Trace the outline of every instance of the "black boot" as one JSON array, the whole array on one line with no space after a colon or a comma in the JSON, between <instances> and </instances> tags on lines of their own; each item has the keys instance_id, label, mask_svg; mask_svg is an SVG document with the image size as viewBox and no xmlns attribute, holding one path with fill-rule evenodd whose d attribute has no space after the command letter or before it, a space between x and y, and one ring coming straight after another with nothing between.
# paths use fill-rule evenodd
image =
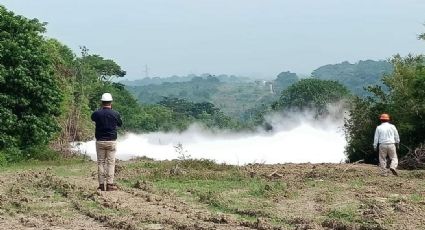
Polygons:
<instances>
[{"instance_id":1,"label":"black boot","mask_svg":"<svg viewBox=\"0 0 425 230\"><path fill-rule=\"evenodd\" d=\"M114 184L107 184L106 189L106 191L114 191L118 190L118 187Z\"/></svg>"},{"instance_id":2,"label":"black boot","mask_svg":"<svg viewBox=\"0 0 425 230\"><path fill-rule=\"evenodd\" d=\"M104 191L105 191L105 185L103 184L99 184L99 188L98 186L97 190Z\"/></svg>"},{"instance_id":3,"label":"black boot","mask_svg":"<svg viewBox=\"0 0 425 230\"><path fill-rule=\"evenodd\" d=\"M390 168L390 172L391 171L393 175L398 176L398 171L397 173L396 169L392 168Z\"/></svg>"}]
</instances>

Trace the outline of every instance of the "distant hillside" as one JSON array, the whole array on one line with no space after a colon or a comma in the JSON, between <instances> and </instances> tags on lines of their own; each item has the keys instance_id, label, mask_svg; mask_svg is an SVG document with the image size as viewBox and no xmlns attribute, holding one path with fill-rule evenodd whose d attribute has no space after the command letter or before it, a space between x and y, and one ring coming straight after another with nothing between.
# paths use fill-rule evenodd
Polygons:
<instances>
[{"instance_id":1,"label":"distant hillside","mask_svg":"<svg viewBox=\"0 0 425 230\"><path fill-rule=\"evenodd\" d=\"M119 82L121 83L128 86L136 86L153 85L157 85L168 82L168 83L183 82L187 82L192 80L192 79L196 77L200 77L205 78L209 76L213 76L213 75L205 73L207 74L198 75L190 74L186 76L176 76L176 75L169 77L148 77L136 80L130 81L132 80L124 80ZM226 75L222 74L222 75L214 76L214 77L218 78L221 82L246 82L251 80L247 77L243 77L231 75Z\"/></svg>"},{"instance_id":2,"label":"distant hillside","mask_svg":"<svg viewBox=\"0 0 425 230\"><path fill-rule=\"evenodd\" d=\"M312 77L317 78L323 80L334 80L339 82L344 85L354 93L354 94L362 96L367 95L367 93L364 89L364 87L375 85L381 85L380 81L383 75L391 73L393 69L392 64L386 61L379 61L367 60L365 61L360 61L356 63L352 64L346 61L338 64L327 65L320 67L312 72Z\"/></svg>"},{"instance_id":3,"label":"distant hillside","mask_svg":"<svg viewBox=\"0 0 425 230\"><path fill-rule=\"evenodd\" d=\"M215 105L226 114L234 118L241 120L250 119L256 111L263 110L277 100L281 94L281 92L291 85L299 81L297 74L287 71L282 71L273 81L256 80L243 77L224 75L214 76L207 74L199 75L190 75L181 77L175 76L164 78L146 78L134 81L121 81L134 96L138 99L140 103L149 104L155 104L161 101L165 97L185 99L196 103L209 102ZM392 65L385 61L380 61L366 60L352 64L348 62L322 66L312 72L312 77L323 80L335 80L346 86L354 94L362 96L368 95L363 88L372 85L379 85L381 77L392 72Z\"/></svg>"},{"instance_id":4,"label":"distant hillside","mask_svg":"<svg viewBox=\"0 0 425 230\"><path fill-rule=\"evenodd\" d=\"M223 112L235 118L240 119L244 116L243 113L247 110L253 109L263 104L270 104L279 97L272 89L271 82L256 80L249 81L245 78L224 75L220 76L205 76L207 77L194 76L191 80L183 82L168 82L166 77L164 82L160 84L155 84L135 86L133 84L125 86L141 103L150 104L154 104L160 102L165 97L171 97L180 98L195 102L210 102L217 106Z\"/></svg>"}]
</instances>

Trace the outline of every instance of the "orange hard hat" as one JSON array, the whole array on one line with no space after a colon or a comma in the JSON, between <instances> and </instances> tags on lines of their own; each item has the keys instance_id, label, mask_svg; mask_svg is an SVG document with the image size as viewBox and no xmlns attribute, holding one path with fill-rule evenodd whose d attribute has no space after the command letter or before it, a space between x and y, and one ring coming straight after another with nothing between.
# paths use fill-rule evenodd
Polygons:
<instances>
[{"instance_id":1,"label":"orange hard hat","mask_svg":"<svg viewBox=\"0 0 425 230\"><path fill-rule=\"evenodd\" d=\"M389 121L390 119L390 118L389 114L384 113L380 115L379 119L382 121Z\"/></svg>"}]
</instances>

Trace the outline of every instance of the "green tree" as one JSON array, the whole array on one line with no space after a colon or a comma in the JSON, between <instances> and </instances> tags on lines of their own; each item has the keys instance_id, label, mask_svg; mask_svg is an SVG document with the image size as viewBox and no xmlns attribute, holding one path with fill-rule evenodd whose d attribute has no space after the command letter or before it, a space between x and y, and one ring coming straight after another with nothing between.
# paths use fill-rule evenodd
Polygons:
<instances>
[{"instance_id":1,"label":"green tree","mask_svg":"<svg viewBox=\"0 0 425 230\"><path fill-rule=\"evenodd\" d=\"M55 118L60 115L60 106L62 99L62 93L59 88L58 83L53 76L53 66L47 48L46 43L42 35L45 31L44 24L35 19L28 19L22 16L16 15L0 5L0 86L1 90L0 95L0 117L2 124L0 127L0 151L13 148L26 151L35 146L46 145L59 128ZM20 152L15 155L15 160L24 157Z\"/></svg>"},{"instance_id":2,"label":"green tree","mask_svg":"<svg viewBox=\"0 0 425 230\"><path fill-rule=\"evenodd\" d=\"M279 100L272 105L273 110L308 110L313 109L316 113L316 115L322 115L328 112L327 108L328 104L332 103L336 103L349 97L349 93L348 89L339 83L335 81L324 80L314 79L303 79L285 89L282 93Z\"/></svg>"},{"instance_id":3,"label":"green tree","mask_svg":"<svg viewBox=\"0 0 425 230\"><path fill-rule=\"evenodd\" d=\"M141 112L135 121L136 127L138 130L151 132L160 130L163 131L169 131L175 128L173 120L173 112L169 109L165 107L158 105L142 105Z\"/></svg>"},{"instance_id":4,"label":"green tree","mask_svg":"<svg viewBox=\"0 0 425 230\"><path fill-rule=\"evenodd\" d=\"M365 60L352 64L346 61L338 64L329 65L325 65L320 67L312 72L312 77L323 80L330 80L337 81L348 88L353 94L361 96L366 96L370 95L368 91L364 89L369 86L378 85L383 86L381 80L384 75L392 73L392 65L387 61L381 61Z\"/></svg>"},{"instance_id":5,"label":"green tree","mask_svg":"<svg viewBox=\"0 0 425 230\"><path fill-rule=\"evenodd\" d=\"M122 70L120 66L112 60L108 59L104 59L104 58L98 55L86 55L87 50L88 51L86 47L82 47L83 53L82 61L88 65L94 70L97 72L99 80L107 81L111 81L114 77L123 77L126 75L126 71Z\"/></svg>"},{"instance_id":6,"label":"green tree","mask_svg":"<svg viewBox=\"0 0 425 230\"><path fill-rule=\"evenodd\" d=\"M350 161L354 161L364 159L368 163L377 163L377 154L374 154L372 147L373 136L375 128L379 124L378 117L380 113L388 113L392 116L392 121L397 127L401 138L402 148L399 153L399 157L403 157L409 150L415 148L425 140L425 69L425 60L424 56L414 56L410 55L404 58L397 54L390 60L394 67L393 73L383 78L383 83L389 90L384 90L379 86L369 87L369 91L373 95L367 98L358 98L353 101L350 111L350 118L345 122L346 133L348 144L346 149L346 153Z\"/></svg>"},{"instance_id":7,"label":"green tree","mask_svg":"<svg viewBox=\"0 0 425 230\"><path fill-rule=\"evenodd\" d=\"M195 122L199 122L207 127L223 128L232 129L236 129L240 128L240 124L236 121L222 113L214 104L207 102L196 103L188 101L184 99L164 97L162 101L159 104L171 110L172 112L172 121L171 125L179 130L183 130L187 128L191 123Z\"/></svg>"},{"instance_id":8,"label":"green tree","mask_svg":"<svg viewBox=\"0 0 425 230\"><path fill-rule=\"evenodd\" d=\"M60 106L61 116L57 119L60 127L60 131L50 145L53 148L61 152L67 152L69 148L69 142L76 141L86 140L91 137L92 126L89 117L90 110L87 105L87 99L81 97L81 86L84 85L77 81L78 77L78 59L71 49L54 39L48 39L46 42L48 53L53 64L54 76L59 83L60 89L64 96Z\"/></svg>"},{"instance_id":9,"label":"green tree","mask_svg":"<svg viewBox=\"0 0 425 230\"><path fill-rule=\"evenodd\" d=\"M297 74L287 71L285 72L281 72L274 81L275 91L277 92L281 92L281 91L286 89L287 88L291 85L297 82L299 79L297 75Z\"/></svg>"}]
</instances>

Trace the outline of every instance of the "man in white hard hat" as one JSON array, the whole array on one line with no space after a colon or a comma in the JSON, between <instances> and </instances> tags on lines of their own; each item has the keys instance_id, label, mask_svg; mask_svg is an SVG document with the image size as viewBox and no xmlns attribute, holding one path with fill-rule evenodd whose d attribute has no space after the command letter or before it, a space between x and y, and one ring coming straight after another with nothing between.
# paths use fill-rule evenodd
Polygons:
<instances>
[{"instance_id":1,"label":"man in white hard hat","mask_svg":"<svg viewBox=\"0 0 425 230\"><path fill-rule=\"evenodd\" d=\"M109 93L104 93L101 98L102 108L96 111L91 115L91 119L96 123L95 138L96 136L96 145L98 168L98 177L99 185L98 189L102 191L113 191L118 189L114 183L115 161L116 144L117 134L117 127L122 126L122 121L118 112L112 109L112 95ZM106 183L106 189L105 186L105 181Z\"/></svg>"}]
</instances>

